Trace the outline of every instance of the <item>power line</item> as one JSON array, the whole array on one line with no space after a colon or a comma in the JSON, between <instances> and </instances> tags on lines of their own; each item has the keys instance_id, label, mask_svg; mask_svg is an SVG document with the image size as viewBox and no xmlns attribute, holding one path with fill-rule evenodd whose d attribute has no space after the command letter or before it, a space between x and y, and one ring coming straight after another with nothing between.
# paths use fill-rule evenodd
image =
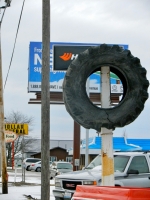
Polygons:
<instances>
[{"instance_id":1,"label":"power line","mask_svg":"<svg viewBox=\"0 0 150 200\"><path fill-rule=\"evenodd\" d=\"M16 43L19 29L22 15L24 6L25 0L23 0L23 3L20 15L17 29L15 40L13 49L11 58L8 70L7 75L5 80L4 89L5 89L6 84L8 77L11 65L14 53Z\"/></svg>"}]
</instances>

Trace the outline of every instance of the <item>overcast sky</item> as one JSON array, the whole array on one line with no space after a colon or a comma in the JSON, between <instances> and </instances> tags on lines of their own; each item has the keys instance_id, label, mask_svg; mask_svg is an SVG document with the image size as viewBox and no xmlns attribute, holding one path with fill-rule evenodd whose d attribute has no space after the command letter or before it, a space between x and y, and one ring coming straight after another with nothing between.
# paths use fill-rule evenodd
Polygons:
<instances>
[{"instance_id":1,"label":"overcast sky","mask_svg":"<svg viewBox=\"0 0 150 200\"><path fill-rule=\"evenodd\" d=\"M141 64L147 71L147 79L150 80L150 25L149 21L150 17L150 0L144 0L82 0L51 0L50 39L53 42L69 42L88 43L125 44L129 45L129 49L133 55L141 60ZM33 41L38 42L42 41L42 0L26 0L24 6L22 17L19 30L14 54L8 77L4 91L4 109L6 113L13 111L18 111L28 116L33 116L35 120L33 130L29 135L33 137L41 137L41 104L36 105L28 104L30 98L35 98L35 93L27 93L28 79L29 42ZM11 7L7 8L3 20L1 30L3 83L5 83L6 78L11 58L21 10L23 2L23 0L12 0ZM67 112L63 105L50 105L50 139L73 139L73 120ZM131 124L122 128L117 128L114 132L114 137L122 136L125 131L127 134L128 138L150 138L150 99L148 99L145 104L145 108L137 119ZM85 129L81 127L81 138L85 138ZM96 136L96 130L90 130L90 136Z\"/></svg>"}]
</instances>

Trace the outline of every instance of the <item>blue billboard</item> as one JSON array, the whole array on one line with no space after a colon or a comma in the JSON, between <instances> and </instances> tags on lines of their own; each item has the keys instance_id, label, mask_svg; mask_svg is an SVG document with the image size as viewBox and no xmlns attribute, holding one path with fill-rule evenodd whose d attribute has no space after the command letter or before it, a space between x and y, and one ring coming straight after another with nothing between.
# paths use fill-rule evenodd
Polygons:
<instances>
[{"instance_id":1,"label":"blue billboard","mask_svg":"<svg viewBox=\"0 0 150 200\"><path fill-rule=\"evenodd\" d=\"M29 49L29 58L28 79L28 92L40 92L41 90L41 83L42 63L42 42L30 42ZM57 46L67 46L65 47L72 46L87 46L88 49L90 45L91 46L97 46L101 44L83 43L68 43L54 42L50 42L50 91L55 92L62 92L62 85L63 81L66 71L58 71L60 70L55 71L54 68L55 63L54 62L54 47ZM100 73L96 72L90 76L90 81L89 92L98 93L100 92ZM111 76L111 89L112 89L114 93L122 93L123 88L121 84L116 84L117 76L111 73L110 78ZM66 56L67 56L67 60L66 64L68 68L69 62L73 62L71 61L76 58L77 54L69 54L69 51ZM125 49L128 49L128 45L118 45ZM60 55L57 59L64 59L64 55Z\"/></svg>"}]
</instances>

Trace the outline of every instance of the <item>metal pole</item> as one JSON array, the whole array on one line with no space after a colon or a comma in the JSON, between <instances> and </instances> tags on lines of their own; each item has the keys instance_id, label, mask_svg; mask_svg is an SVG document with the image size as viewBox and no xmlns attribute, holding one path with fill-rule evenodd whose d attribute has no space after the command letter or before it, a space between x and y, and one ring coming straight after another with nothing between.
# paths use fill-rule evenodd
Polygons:
<instances>
[{"instance_id":1,"label":"metal pole","mask_svg":"<svg viewBox=\"0 0 150 200\"><path fill-rule=\"evenodd\" d=\"M74 120L74 133L73 148L73 171L77 171L79 166L77 166L75 165L75 161L76 159L80 160L80 125L76 122ZM80 163L79 164L80 166Z\"/></svg>"},{"instance_id":2,"label":"metal pole","mask_svg":"<svg viewBox=\"0 0 150 200\"><path fill-rule=\"evenodd\" d=\"M24 157L24 134L21 142L22 146L22 182L25 183L25 167L23 163Z\"/></svg>"},{"instance_id":3,"label":"metal pole","mask_svg":"<svg viewBox=\"0 0 150 200\"><path fill-rule=\"evenodd\" d=\"M14 169L14 140L12 143L12 169Z\"/></svg>"},{"instance_id":4,"label":"metal pole","mask_svg":"<svg viewBox=\"0 0 150 200\"><path fill-rule=\"evenodd\" d=\"M101 128L101 135L102 143L101 147L102 163L102 185L105 186L114 186L114 167L113 148L113 135L112 130L110 130L106 128ZM111 94L110 85L110 68L108 67L101 67L101 104L103 108L109 108L111 104L110 99L110 92Z\"/></svg>"},{"instance_id":5,"label":"metal pole","mask_svg":"<svg viewBox=\"0 0 150 200\"><path fill-rule=\"evenodd\" d=\"M23 134L22 143L22 182L25 183L25 170L26 170L24 165L23 164L23 160L25 159L24 156L24 136Z\"/></svg>"},{"instance_id":6,"label":"metal pole","mask_svg":"<svg viewBox=\"0 0 150 200\"><path fill-rule=\"evenodd\" d=\"M3 87L2 70L2 64L1 47L1 41L0 43L0 133L1 149L1 154L2 170L2 193L4 194L8 194L8 180L7 171L6 154L5 137L4 126L4 112L3 95ZM0 23L0 27L1 29L1 25Z\"/></svg>"},{"instance_id":7,"label":"metal pole","mask_svg":"<svg viewBox=\"0 0 150 200\"><path fill-rule=\"evenodd\" d=\"M0 154L0 178L1 176L1 169L2 171L1 162L1 151ZM1 147L1 141L0 142L0 149ZM0 139L1 140L1 137Z\"/></svg>"},{"instance_id":8,"label":"metal pole","mask_svg":"<svg viewBox=\"0 0 150 200\"><path fill-rule=\"evenodd\" d=\"M14 183L16 183L17 170L17 165L15 163L15 170L14 179Z\"/></svg>"},{"instance_id":9,"label":"metal pole","mask_svg":"<svg viewBox=\"0 0 150 200\"><path fill-rule=\"evenodd\" d=\"M49 168L50 148L50 98L50 0L43 0L42 3L42 69L41 90L41 167L41 200L49 200L50 196L50 179Z\"/></svg>"}]
</instances>

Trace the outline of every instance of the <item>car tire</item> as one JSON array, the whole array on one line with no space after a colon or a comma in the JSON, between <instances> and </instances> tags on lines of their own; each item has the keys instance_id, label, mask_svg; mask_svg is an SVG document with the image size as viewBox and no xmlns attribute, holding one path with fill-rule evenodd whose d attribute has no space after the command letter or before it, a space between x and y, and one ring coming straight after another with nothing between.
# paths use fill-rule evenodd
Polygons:
<instances>
[{"instance_id":1,"label":"car tire","mask_svg":"<svg viewBox=\"0 0 150 200\"><path fill-rule=\"evenodd\" d=\"M31 171L29 170L30 166L27 166L26 169L27 171Z\"/></svg>"},{"instance_id":2,"label":"car tire","mask_svg":"<svg viewBox=\"0 0 150 200\"><path fill-rule=\"evenodd\" d=\"M36 172L41 172L41 167L37 167L36 170Z\"/></svg>"},{"instance_id":3,"label":"car tire","mask_svg":"<svg viewBox=\"0 0 150 200\"><path fill-rule=\"evenodd\" d=\"M148 94L147 90L150 82L146 78L146 69L142 67L138 58L133 56L129 50L124 50L117 45L109 46L104 44L96 47L91 47L82 53L80 53L76 59L69 66L64 79L63 86L63 98L66 109L75 121L84 127L88 129L92 128L100 132L102 126L103 127L114 130L117 127L122 127L129 124L135 120L139 115L143 109L145 101L148 99ZM88 97L86 91L86 82L88 77L94 72L100 69L103 66L109 66L111 72L115 73L120 79L123 85L124 91L122 100L120 101L118 105L112 108L102 108L98 107L91 102Z\"/></svg>"}]
</instances>

